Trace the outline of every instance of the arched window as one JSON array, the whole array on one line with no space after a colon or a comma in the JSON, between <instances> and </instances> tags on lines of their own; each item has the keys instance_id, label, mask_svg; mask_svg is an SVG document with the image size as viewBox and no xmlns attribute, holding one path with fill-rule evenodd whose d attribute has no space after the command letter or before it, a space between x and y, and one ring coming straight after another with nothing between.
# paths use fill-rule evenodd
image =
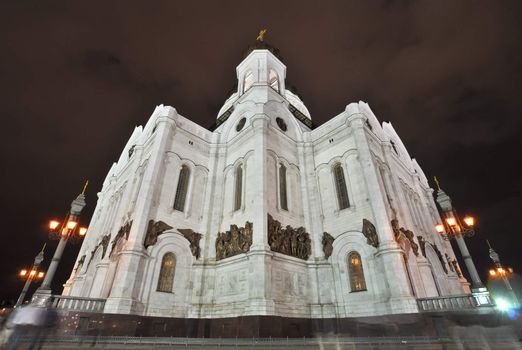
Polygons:
<instances>
[{"instance_id":1,"label":"arched window","mask_svg":"<svg viewBox=\"0 0 522 350\"><path fill-rule=\"evenodd\" d=\"M347 189L345 179L344 172L342 167L340 163L337 163L333 168L334 177L336 188L339 207L340 211L342 209L348 208L350 204L349 202Z\"/></svg>"},{"instance_id":2,"label":"arched window","mask_svg":"<svg viewBox=\"0 0 522 350\"><path fill-rule=\"evenodd\" d=\"M366 286L365 282L363 269L362 262L360 255L356 252L351 252L348 256L348 265L350 281L350 287L352 292L362 291L366 291Z\"/></svg>"},{"instance_id":3,"label":"arched window","mask_svg":"<svg viewBox=\"0 0 522 350\"><path fill-rule=\"evenodd\" d=\"M242 180L243 174L242 165L239 165L236 170L235 177L235 195L234 206L234 210L238 210L241 208L242 200Z\"/></svg>"},{"instance_id":4,"label":"arched window","mask_svg":"<svg viewBox=\"0 0 522 350\"><path fill-rule=\"evenodd\" d=\"M184 211L186 196L187 196L188 186L190 176L190 172L189 168L185 165L183 165L180 171L176 193L173 208L179 211Z\"/></svg>"},{"instance_id":5,"label":"arched window","mask_svg":"<svg viewBox=\"0 0 522 350\"><path fill-rule=\"evenodd\" d=\"M253 71L249 71L245 73L243 85L243 92L245 92L253 85L254 81L254 76L252 72Z\"/></svg>"},{"instance_id":6,"label":"arched window","mask_svg":"<svg viewBox=\"0 0 522 350\"><path fill-rule=\"evenodd\" d=\"M270 87L274 89L275 91L279 92L279 82L277 73L272 69L271 69L269 73L269 83Z\"/></svg>"},{"instance_id":7,"label":"arched window","mask_svg":"<svg viewBox=\"0 0 522 350\"><path fill-rule=\"evenodd\" d=\"M157 291L162 292L172 292L174 277L176 259L174 253L170 252L164 255L162 260L157 289Z\"/></svg>"},{"instance_id":8,"label":"arched window","mask_svg":"<svg viewBox=\"0 0 522 350\"><path fill-rule=\"evenodd\" d=\"M288 210L287 192L286 171L286 167L282 164L280 164L279 171L279 184L280 204L282 209L287 210Z\"/></svg>"}]
</instances>

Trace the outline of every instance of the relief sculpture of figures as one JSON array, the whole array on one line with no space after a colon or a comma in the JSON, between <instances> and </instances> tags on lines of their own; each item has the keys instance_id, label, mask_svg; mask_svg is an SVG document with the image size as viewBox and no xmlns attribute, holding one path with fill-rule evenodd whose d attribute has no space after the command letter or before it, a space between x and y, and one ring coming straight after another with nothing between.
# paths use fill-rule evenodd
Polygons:
<instances>
[{"instance_id":1,"label":"relief sculpture of figures","mask_svg":"<svg viewBox=\"0 0 522 350\"><path fill-rule=\"evenodd\" d=\"M394 233L394 237L397 242L399 242L401 233L399 226L399 223L397 219L392 219L391 222L392 229Z\"/></svg>"},{"instance_id":2,"label":"relief sculpture of figures","mask_svg":"<svg viewBox=\"0 0 522 350\"><path fill-rule=\"evenodd\" d=\"M311 254L311 240L308 233L306 232L305 228L301 227L295 229L288 225L283 230L281 223L273 218L269 213L268 216L268 239L270 247L272 251L296 257L305 260L307 260Z\"/></svg>"},{"instance_id":3,"label":"relief sculpture of figures","mask_svg":"<svg viewBox=\"0 0 522 350\"><path fill-rule=\"evenodd\" d=\"M200 248L199 243L201 239L202 235L199 233L195 232L191 229L178 229L178 230L190 243L190 247L192 255L198 259L199 259L200 255Z\"/></svg>"},{"instance_id":4,"label":"relief sculpture of figures","mask_svg":"<svg viewBox=\"0 0 522 350\"><path fill-rule=\"evenodd\" d=\"M422 236L418 235L417 238L420 246L421 252L424 257L426 257L426 241Z\"/></svg>"},{"instance_id":5,"label":"relief sculpture of figures","mask_svg":"<svg viewBox=\"0 0 522 350\"><path fill-rule=\"evenodd\" d=\"M419 245L417 244L416 243L414 239L414 235L412 231L401 228L401 232L404 233L404 234L409 241L412 249L416 257L417 256L419 255L418 251L419 249Z\"/></svg>"},{"instance_id":6,"label":"relief sculpture of figures","mask_svg":"<svg viewBox=\"0 0 522 350\"><path fill-rule=\"evenodd\" d=\"M149 246L154 245L157 241L158 236L165 232L165 231L173 228L169 225L162 221L158 221L156 222L153 220L149 220L144 245L146 249Z\"/></svg>"},{"instance_id":7,"label":"relief sculpture of figures","mask_svg":"<svg viewBox=\"0 0 522 350\"><path fill-rule=\"evenodd\" d=\"M114 238L111 244L111 250L109 254L109 256L111 256L113 251L114 251L114 247L115 247L120 238L125 237L127 240L132 226L132 220L130 220L122 226L120 228L117 234Z\"/></svg>"},{"instance_id":8,"label":"relief sculpture of figures","mask_svg":"<svg viewBox=\"0 0 522 350\"><path fill-rule=\"evenodd\" d=\"M442 255L442 254L438 248L436 244L434 244L430 243L431 247L432 246L436 253L439 259L445 273L447 274L448 272L446 265L446 264Z\"/></svg>"},{"instance_id":9,"label":"relief sculpture of figures","mask_svg":"<svg viewBox=\"0 0 522 350\"><path fill-rule=\"evenodd\" d=\"M368 220L367 219L363 219L363 224L362 231L363 235L367 238L367 244L371 245L376 248L378 247L379 243L379 241L376 229L374 225Z\"/></svg>"},{"instance_id":10,"label":"relief sculpture of figures","mask_svg":"<svg viewBox=\"0 0 522 350\"><path fill-rule=\"evenodd\" d=\"M453 266L454 270L457 274L460 279L462 276L462 272L461 272L456 259L453 259L451 262L451 263Z\"/></svg>"},{"instance_id":11,"label":"relief sculpture of figures","mask_svg":"<svg viewBox=\"0 0 522 350\"><path fill-rule=\"evenodd\" d=\"M451 271L455 272L451 259L448 255L449 254L445 254L446 259L448 264L448 268L449 267Z\"/></svg>"},{"instance_id":12,"label":"relief sculpture of figures","mask_svg":"<svg viewBox=\"0 0 522 350\"><path fill-rule=\"evenodd\" d=\"M334 239L331 235L324 231L322 241L324 255L327 260L331 255L333 250L333 243Z\"/></svg>"},{"instance_id":13,"label":"relief sculpture of figures","mask_svg":"<svg viewBox=\"0 0 522 350\"><path fill-rule=\"evenodd\" d=\"M101 241L100 244L101 245L103 250L102 251L102 259L105 255L110 241L110 234L106 234L108 235L103 236Z\"/></svg>"},{"instance_id":14,"label":"relief sculpture of figures","mask_svg":"<svg viewBox=\"0 0 522 350\"><path fill-rule=\"evenodd\" d=\"M229 257L239 254L248 252L252 244L253 224L249 222L246 222L245 227L239 227L236 225L231 225L229 231L218 233L216 240L216 260L220 260Z\"/></svg>"}]
</instances>

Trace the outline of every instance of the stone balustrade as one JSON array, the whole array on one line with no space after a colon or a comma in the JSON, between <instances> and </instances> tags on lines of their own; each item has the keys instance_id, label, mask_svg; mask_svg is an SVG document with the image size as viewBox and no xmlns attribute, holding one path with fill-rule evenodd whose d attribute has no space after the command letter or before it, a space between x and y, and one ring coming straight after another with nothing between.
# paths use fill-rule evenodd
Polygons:
<instances>
[{"instance_id":1,"label":"stone balustrade","mask_svg":"<svg viewBox=\"0 0 522 350\"><path fill-rule=\"evenodd\" d=\"M452 311L469 310L475 309L478 305L476 298L473 295L467 294L463 295L444 296L428 298L421 298L417 299L418 308L420 312Z\"/></svg>"},{"instance_id":2,"label":"stone balustrade","mask_svg":"<svg viewBox=\"0 0 522 350\"><path fill-rule=\"evenodd\" d=\"M51 296L52 307L53 307L59 310L70 310L86 312L103 312L104 307L106 299L102 299L81 297L68 296L56 295Z\"/></svg>"}]
</instances>

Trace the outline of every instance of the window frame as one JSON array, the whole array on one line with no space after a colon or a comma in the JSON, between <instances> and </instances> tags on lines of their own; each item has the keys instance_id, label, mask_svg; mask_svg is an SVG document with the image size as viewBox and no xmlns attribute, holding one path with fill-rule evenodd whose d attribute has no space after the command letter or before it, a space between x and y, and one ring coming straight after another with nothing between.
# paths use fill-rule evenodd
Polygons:
<instances>
[{"instance_id":1,"label":"window frame","mask_svg":"<svg viewBox=\"0 0 522 350\"><path fill-rule=\"evenodd\" d=\"M186 206L188 194L191 172L190 167L183 163L179 172L178 179L178 183L176 187L176 191L173 204L173 210L184 212Z\"/></svg>"},{"instance_id":2,"label":"window frame","mask_svg":"<svg viewBox=\"0 0 522 350\"><path fill-rule=\"evenodd\" d=\"M364 269L362 259L360 254L356 251L350 251L347 255L347 260L349 280L350 292L359 292L368 291L365 278L364 273ZM357 258L359 263L358 265L352 262L353 257Z\"/></svg>"},{"instance_id":3,"label":"window frame","mask_svg":"<svg viewBox=\"0 0 522 350\"><path fill-rule=\"evenodd\" d=\"M156 290L157 292L172 293L173 291L173 286L175 274L176 262L176 255L172 252L167 252L162 257ZM166 266L167 261L166 260L167 258L171 258L171 266Z\"/></svg>"},{"instance_id":4,"label":"window frame","mask_svg":"<svg viewBox=\"0 0 522 350\"><path fill-rule=\"evenodd\" d=\"M340 211L341 210L346 209L350 207L350 201L349 197L347 184L343 166L339 161L332 166L332 170L338 207Z\"/></svg>"}]
</instances>

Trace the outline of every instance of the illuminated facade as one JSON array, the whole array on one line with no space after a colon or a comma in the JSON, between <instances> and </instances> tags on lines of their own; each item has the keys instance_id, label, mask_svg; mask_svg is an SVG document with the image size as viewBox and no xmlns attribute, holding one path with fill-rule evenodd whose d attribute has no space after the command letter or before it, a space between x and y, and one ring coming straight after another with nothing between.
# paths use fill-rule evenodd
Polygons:
<instances>
[{"instance_id":1,"label":"illuminated facade","mask_svg":"<svg viewBox=\"0 0 522 350\"><path fill-rule=\"evenodd\" d=\"M321 126L313 128L310 114L299 97L285 88L286 67L267 46L252 50L237 68L238 88L219 111L216 128L211 131L178 114L174 108L161 105L155 109L145 126L136 128L119 158L107 175L85 240L70 278L65 285L64 295L106 298L105 312L188 318L215 318L256 315L310 318L349 317L418 312L416 298L469 293L468 282L462 277L450 244L439 237L433 228L440 220L426 177L416 161L412 159L390 123L380 123L365 102L350 103L345 110Z\"/></svg>"}]
</instances>

